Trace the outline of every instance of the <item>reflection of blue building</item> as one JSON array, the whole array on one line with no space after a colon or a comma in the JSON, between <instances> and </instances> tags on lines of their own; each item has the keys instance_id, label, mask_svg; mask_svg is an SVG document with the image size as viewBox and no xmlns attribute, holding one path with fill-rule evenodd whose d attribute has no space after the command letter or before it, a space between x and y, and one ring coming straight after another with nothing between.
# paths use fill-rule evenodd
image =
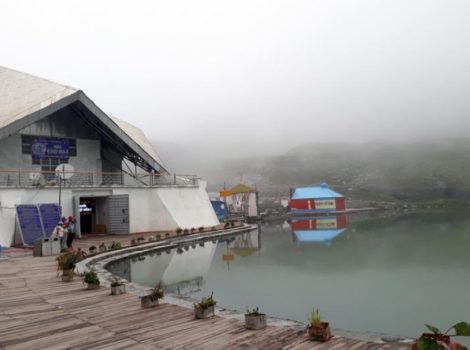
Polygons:
<instances>
[{"instance_id":1,"label":"reflection of blue building","mask_svg":"<svg viewBox=\"0 0 470 350\"><path fill-rule=\"evenodd\" d=\"M211 199L211 203L216 214L219 220L219 221L223 221L225 218L228 212L226 203L224 201L220 200L215 200Z\"/></svg>"},{"instance_id":2,"label":"reflection of blue building","mask_svg":"<svg viewBox=\"0 0 470 350\"><path fill-rule=\"evenodd\" d=\"M323 243L327 246L330 246L334 238L336 237L346 230L346 215L339 215L341 216L325 217L293 218L289 223L294 236L294 240L303 243Z\"/></svg>"}]
</instances>

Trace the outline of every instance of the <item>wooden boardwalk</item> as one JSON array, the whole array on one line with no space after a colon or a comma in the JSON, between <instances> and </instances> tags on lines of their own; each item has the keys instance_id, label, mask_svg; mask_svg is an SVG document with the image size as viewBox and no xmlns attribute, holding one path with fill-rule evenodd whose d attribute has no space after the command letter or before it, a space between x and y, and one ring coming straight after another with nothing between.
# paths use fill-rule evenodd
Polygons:
<instances>
[{"instance_id":1,"label":"wooden boardwalk","mask_svg":"<svg viewBox=\"0 0 470 350\"><path fill-rule=\"evenodd\" d=\"M151 309L142 309L138 297L129 294L110 296L108 289L102 288L92 291L85 290L85 286L78 277L72 283L64 283L58 278L54 257L35 258L31 257L19 257L0 261L0 349L132 349L294 349L335 350L348 349L359 350L372 349L405 350L409 348L405 345L376 343L337 337L326 343L318 343L307 340L306 332L291 328L268 326L265 330L255 331L246 330L240 321L217 316L207 320L195 320L191 309L166 303Z\"/></svg>"}]
</instances>

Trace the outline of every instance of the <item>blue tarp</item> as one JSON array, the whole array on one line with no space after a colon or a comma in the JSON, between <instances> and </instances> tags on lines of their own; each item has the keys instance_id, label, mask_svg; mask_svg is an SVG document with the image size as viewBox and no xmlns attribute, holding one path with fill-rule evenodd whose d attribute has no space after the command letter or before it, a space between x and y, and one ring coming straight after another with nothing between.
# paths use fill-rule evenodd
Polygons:
<instances>
[{"instance_id":1,"label":"blue tarp","mask_svg":"<svg viewBox=\"0 0 470 350\"><path fill-rule=\"evenodd\" d=\"M219 221L223 221L225 218L228 212L226 203L224 201L218 200L211 200L211 203Z\"/></svg>"}]
</instances>

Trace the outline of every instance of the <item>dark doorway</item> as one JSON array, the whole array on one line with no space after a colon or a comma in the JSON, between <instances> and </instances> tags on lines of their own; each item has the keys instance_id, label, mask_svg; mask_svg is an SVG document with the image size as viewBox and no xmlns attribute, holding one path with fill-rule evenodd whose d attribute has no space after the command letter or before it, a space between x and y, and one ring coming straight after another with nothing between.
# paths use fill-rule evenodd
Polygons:
<instances>
[{"instance_id":1,"label":"dark doorway","mask_svg":"<svg viewBox=\"0 0 470 350\"><path fill-rule=\"evenodd\" d=\"M93 232L94 226L96 209L96 205L95 198L80 198L80 228L82 234L91 233Z\"/></svg>"}]
</instances>

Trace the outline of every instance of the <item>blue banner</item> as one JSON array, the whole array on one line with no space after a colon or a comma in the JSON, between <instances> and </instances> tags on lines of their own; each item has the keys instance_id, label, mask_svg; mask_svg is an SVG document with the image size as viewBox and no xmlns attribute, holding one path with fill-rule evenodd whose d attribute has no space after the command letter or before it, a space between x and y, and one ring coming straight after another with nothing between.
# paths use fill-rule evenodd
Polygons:
<instances>
[{"instance_id":1,"label":"blue banner","mask_svg":"<svg viewBox=\"0 0 470 350\"><path fill-rule=\"evenodd\" d=\"M44 138L37 138L32 141L31 150L32 158L38 159L43 158L52 158L69 159L69 143L68 139Z\"/></svg>"}]
</instances>

